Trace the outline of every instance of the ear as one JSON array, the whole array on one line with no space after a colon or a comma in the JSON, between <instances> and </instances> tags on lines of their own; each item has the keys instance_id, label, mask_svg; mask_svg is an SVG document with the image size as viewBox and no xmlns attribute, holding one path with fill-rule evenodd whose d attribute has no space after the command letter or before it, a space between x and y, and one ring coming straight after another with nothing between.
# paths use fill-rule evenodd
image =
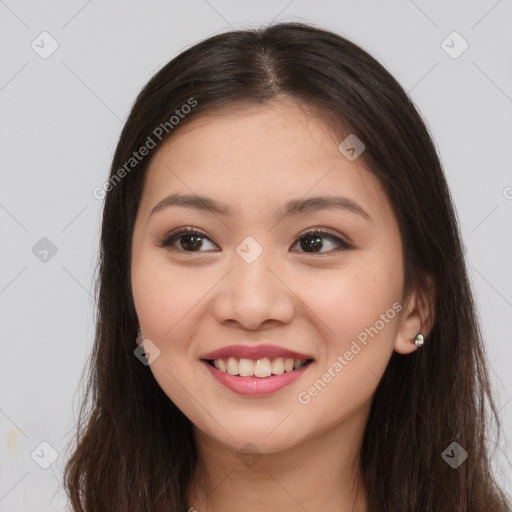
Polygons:
<instances>
[{"instance_id":1,"label":"ear","mask_svg":"<svg viewBox=\"0 0 512 512\"><path fill-rule=\"evenodd\" d=\"M140 327L138 327L136 333L137 331L136 338L136 342L139 347L143 341L143 337L142 339L141 331Z\"/></svg>"},{"instance_id":2,"label":"ear","mask_svg":"<svg viewBox=\"0 0 512 512\"><path fill-rule=\"evenodd\" d=\"M428 343L427 337L431 330L434 322L434 304L435 292L433 280L429 276L424 278L426 282L424 286L417 284L405 300L399 322L398 331L395 340L394 347L394 351L403 354L408 354L418 349L414 342L417 334L421 333L424 337L426 342Z\"/></svg>"}]
</instances>

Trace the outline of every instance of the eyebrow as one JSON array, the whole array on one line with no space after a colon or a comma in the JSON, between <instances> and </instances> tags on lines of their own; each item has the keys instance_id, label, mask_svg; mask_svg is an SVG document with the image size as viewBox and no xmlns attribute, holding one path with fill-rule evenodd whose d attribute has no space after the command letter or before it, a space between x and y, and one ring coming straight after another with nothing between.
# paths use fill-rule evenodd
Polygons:
<instances>
[{"instance_id":1,"label":"eyebrow","mask_svg":"<svg viewBox=\"0 0 512 512\"><path fill-rule=\"evenodd\" d=\"M315 196L305 199L294 199L287 202L284 207L276 212L276 220L282 220L283 218L326 209L342 209L361 216L370 222L373 222L368 213L364 210L353 200L343 196ZM224 216L232 216L233 212L230 207L211 198L199 195L192 195L172 194L165 198L155 205L150 214L150 217L154 214L167 208L174 206L189 208L207 212L209 211Z\"/></svg>"}]
</instances>

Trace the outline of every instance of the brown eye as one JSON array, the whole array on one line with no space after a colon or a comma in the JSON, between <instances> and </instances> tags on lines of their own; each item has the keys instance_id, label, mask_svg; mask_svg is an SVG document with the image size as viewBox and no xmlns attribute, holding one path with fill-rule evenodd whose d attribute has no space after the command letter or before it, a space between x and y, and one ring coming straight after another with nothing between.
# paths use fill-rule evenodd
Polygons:
<instances>
[{"instance_id":1,"label":"brown eye","mask_svg":"<svg viewBox=\"0 0 512 512\"><path fill-rule=\"evenodd\" d=\"M347 242L329 232L315 230L317 231L311 231L304 234L296 241L300 243L300 247L304 250L301 252L309 252L313 253L326 252L328 251L321 251L324 247L323 239L328 240L328 242L336 247L334 250L335 252L352 248Z\"/></svg>"},{"instance_id":2,"label":"brown eye","mask_svg":"<svg viewBox=\"0 0 512 512\"><path fill-rule=\"evenodd\" d=\"M165 238L160 245L172 251L197 252L204 252L200 250L203 245L203 239L209 240L209 238L203 233L199 231L191 229L184 229L174 234L172 233ZM179 242L179 247L176 247L176 242Z\"/></svg>"}]
</instances>

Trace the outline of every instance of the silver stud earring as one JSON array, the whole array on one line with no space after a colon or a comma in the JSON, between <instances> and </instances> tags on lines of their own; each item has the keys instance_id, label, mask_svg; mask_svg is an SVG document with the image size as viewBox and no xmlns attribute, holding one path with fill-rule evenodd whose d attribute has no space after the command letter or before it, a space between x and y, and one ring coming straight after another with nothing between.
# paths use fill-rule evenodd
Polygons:
<instances>
[{"instance_id":1,"label":"silver stud earring","mask_svg":"<svg viewBox=\"0 0 512 512\"><path fill-rule=\"evenodd\" d=\"M420 347L423 346L424 342L424 338L422 334L420 332L415 338L414 342L416 346Z\"/></svg>"},{"instance_id":2,"label":"silver stud earring","mask_svg":"<svg viewBox=\"0 0 512 512\"><path fill-rule=\"evenodd\" d=\"M137 342L141 342L142 341L142 337L141 330L139 327L136 332L136 338Z\"/></svg>"}]
</instances>

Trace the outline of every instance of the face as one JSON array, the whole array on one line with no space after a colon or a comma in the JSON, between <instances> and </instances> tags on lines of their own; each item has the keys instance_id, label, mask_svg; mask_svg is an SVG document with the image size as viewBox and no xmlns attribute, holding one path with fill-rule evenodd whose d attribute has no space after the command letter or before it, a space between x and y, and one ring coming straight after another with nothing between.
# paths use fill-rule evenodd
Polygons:
<instances>
[{"instance_id":1,"label":"face","mask_svg":"<svg viewBox=\"0 0 512 512\"><path fill-rule=\"evenodd\" d=\"M131 279L134 301L144 340L150 354L150 371L168 397L180 408L202 434L236 449L251 442L263 453L277 452L312 438L342 423L368 406L397 342L403 285L402 248L398 227L386 195L377 180L358 160L350 161L338 148L339 144L318 121L290 102L283 101L269 106L249 107L195 119L174 134L156 154L149 165L133 235ZM228 349L218 370L203 360L210 352L232 345L254 348L274 344L274 353L267 346L259 354ZM164 202L171 195L208 197L210 209ZM294 351L312 361L295 370L281 372L290 356L283 351ZM269 377L230 375L229 371L268 373L269 369L277 374ZM312 197L343 198L336 203L308 202ZM211 204L223 207L215 211Z\"/></svg>"}]
</instances>

